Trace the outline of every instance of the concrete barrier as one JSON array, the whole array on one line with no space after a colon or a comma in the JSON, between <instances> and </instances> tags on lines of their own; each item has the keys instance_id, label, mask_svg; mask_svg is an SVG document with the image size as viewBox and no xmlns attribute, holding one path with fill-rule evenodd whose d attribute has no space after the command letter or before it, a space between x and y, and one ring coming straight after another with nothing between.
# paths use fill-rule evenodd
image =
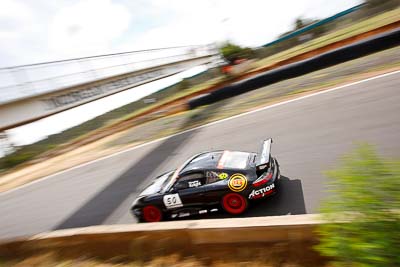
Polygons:
<instances>
[{"instance_id":1,"label":"concrete barrier","mask_svg":"<svg viewBox=\"0 0 400 267\"><path fill-rule=\"evenodd\" d=\"M230 219L218 219L175 221L158 223L125 225L98 226L54 231L16 240L3 241L0 245L0 257L7 258L12 258L43 253L54 252L65 257L73 257L83 256L107 259L118 257L125 259L144 259L159 255L178 253L182 255L188 255L205 256L203 247L219 247L219 253L228 249L231 253L232 249L257 247L257 249L269 247L274 244L284 244L288 247L300 249L305 249L304 244L314 244L317 239L314 233L315 226L321 223L317 215L289 215L285 216L258 217Z\"/></svg>"}]
</instances>

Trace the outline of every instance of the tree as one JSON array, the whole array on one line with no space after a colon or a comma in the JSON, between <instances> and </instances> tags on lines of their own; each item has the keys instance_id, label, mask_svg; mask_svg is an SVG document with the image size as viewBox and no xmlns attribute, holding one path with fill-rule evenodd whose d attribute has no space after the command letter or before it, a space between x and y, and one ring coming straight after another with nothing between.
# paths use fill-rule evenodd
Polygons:
<instances>
[{"instance_id":1,"label":"tree","mask_svg":"<svg viewBox=\"0 0 400 267\"><path fill-rule=\"evenodd\" d=\"M400 196L399 192L400 186L400 162L382 160L369 145L360 145L354 152L346 156L343 160L343 165L340 169L328 172L330 180L328 185L330 196L323 202L322 215L327 223L319 226L320 243L317 247L321 254L333 258L335 266L364 266L400 266Z\"/></svg>"},{"instance_id":2,"label":"tree","mask_svg":"<svg viewBox=\"0 0 400 267\"><path fill-rule=\"evenodd\" d=\"M294 30L297 30L302 28L306 26L304 22L303 23L303 19L299 17L299 18L296 19L294 24L295 24Z\"/></svg>"},{"instance_id":3,"label":"tree","mask_svg":"<svg viewBox=\"0 0 400 267\"><path fill-rule=\"evenodd\" d=\"M228 42L221 46L220 51L225 59L231 63L231 64L238 59L245 59L253 57L254 53L252 49L251 48L243 47L240 46L229 42Z\"/></svg>"},{"instance_id":4,"label":"tree","mask_svg":"<svg viewBox=\"0 0 400 267\"><path fill-rule=\"evenodd\" d=\"M293 27L293 31L295 31L312 24L316 22L316 20L306 18L306 19L299 17L295 19Z\"/></svg>"}]
</instances>

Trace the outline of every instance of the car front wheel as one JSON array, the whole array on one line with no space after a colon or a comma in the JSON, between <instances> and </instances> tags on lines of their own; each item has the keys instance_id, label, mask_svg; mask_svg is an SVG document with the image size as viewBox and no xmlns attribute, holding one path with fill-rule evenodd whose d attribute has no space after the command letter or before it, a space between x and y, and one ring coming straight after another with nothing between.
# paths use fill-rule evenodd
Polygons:
<instances>
[{"instance_id":1,"label":"car front wheel","mask_svg":"<svg viewBox=\"0 0 400 267\"><path fill-rule=\"evenodd\" d=\"M163 213L162 212L158 207L152 205L148 205L144 207L142 211L142 217L144 222L157 222L161 221L163 217Z\"/></svg>"}]
</instances>

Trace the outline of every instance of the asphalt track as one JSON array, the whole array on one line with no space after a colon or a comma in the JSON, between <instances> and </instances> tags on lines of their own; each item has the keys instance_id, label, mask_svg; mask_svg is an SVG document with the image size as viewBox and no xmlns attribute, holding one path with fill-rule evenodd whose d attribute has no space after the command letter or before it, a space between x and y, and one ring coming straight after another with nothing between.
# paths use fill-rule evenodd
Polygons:
<instances>
[{"instance_id":1,"label":"asphalt track","mask_svg":"<svg viewBox=\"0 0 400 267\"><path fill-rule=\"evenodd\" d=\"M282 194L268 201L260 203L243 216L258 216L313 213L318 212L318 206L324 194L325 171L335 166L342 154L347 152L354 146L354 142L364 141L376 145L379 153L391 157L400 157L400 72L392 74L275 106L192 130L167 138L65 171L12 191L0 194L0 238L8 238L33 234L49 230L102 224L135 223L129 212L129 205L143 186L155 175L176 167L192 154L206 150L221 149L257 151L262 140L268 137L273 137L272 153L279 159L283 176ZM225 215L217 214L211 217L220 217Z\"/></svg>"}]
</instances>

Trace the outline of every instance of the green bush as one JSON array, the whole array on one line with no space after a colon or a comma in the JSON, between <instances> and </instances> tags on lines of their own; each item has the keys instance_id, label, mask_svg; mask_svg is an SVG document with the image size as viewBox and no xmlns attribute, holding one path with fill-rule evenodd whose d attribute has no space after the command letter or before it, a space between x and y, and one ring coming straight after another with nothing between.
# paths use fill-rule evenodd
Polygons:
<instances>
[{"instance_id":1,"label":"green bush","mask_svg":"<svg viewBox=\"0 0 400 267\"><path fill-rule=\"evenodd\" d=\"M253 57L254 56L254 52L251 48L243 47L228 42L226 43L220 47L220 51L225 59L231 63L234 63L235 60L242 59L248 59Z\"/></svg>"},{"instance_id":2,"label":"green bush","mask_svg":"<svg viewBox=\"0 0 400 267\"><path fill-rule=\"evenodd\" d=\"M367 145L359 145L354 152L344 157L342 168L327 173L329 178L328 187L329 193L322 206L322 216L328 222L321 226L318 231L321 236L321 242L316 248L321 254L332 258L334 266L400 266L400 162L396 161L388 161L378 157L374 149Z\"/></svg>"},{"instance_id":3,"label":"green bush","mask_svg":"<svg viewBox=\"0 0 400 267\"><path fill-rule=\"evenodd\" d=\"M0 158L0 170L5 169L7 169L15 166L31 159L36 155L32 152L32 153L27 152L29 153L13 153L12 156L6 156L2 158Z\"/></svg>"}]
</instances>

